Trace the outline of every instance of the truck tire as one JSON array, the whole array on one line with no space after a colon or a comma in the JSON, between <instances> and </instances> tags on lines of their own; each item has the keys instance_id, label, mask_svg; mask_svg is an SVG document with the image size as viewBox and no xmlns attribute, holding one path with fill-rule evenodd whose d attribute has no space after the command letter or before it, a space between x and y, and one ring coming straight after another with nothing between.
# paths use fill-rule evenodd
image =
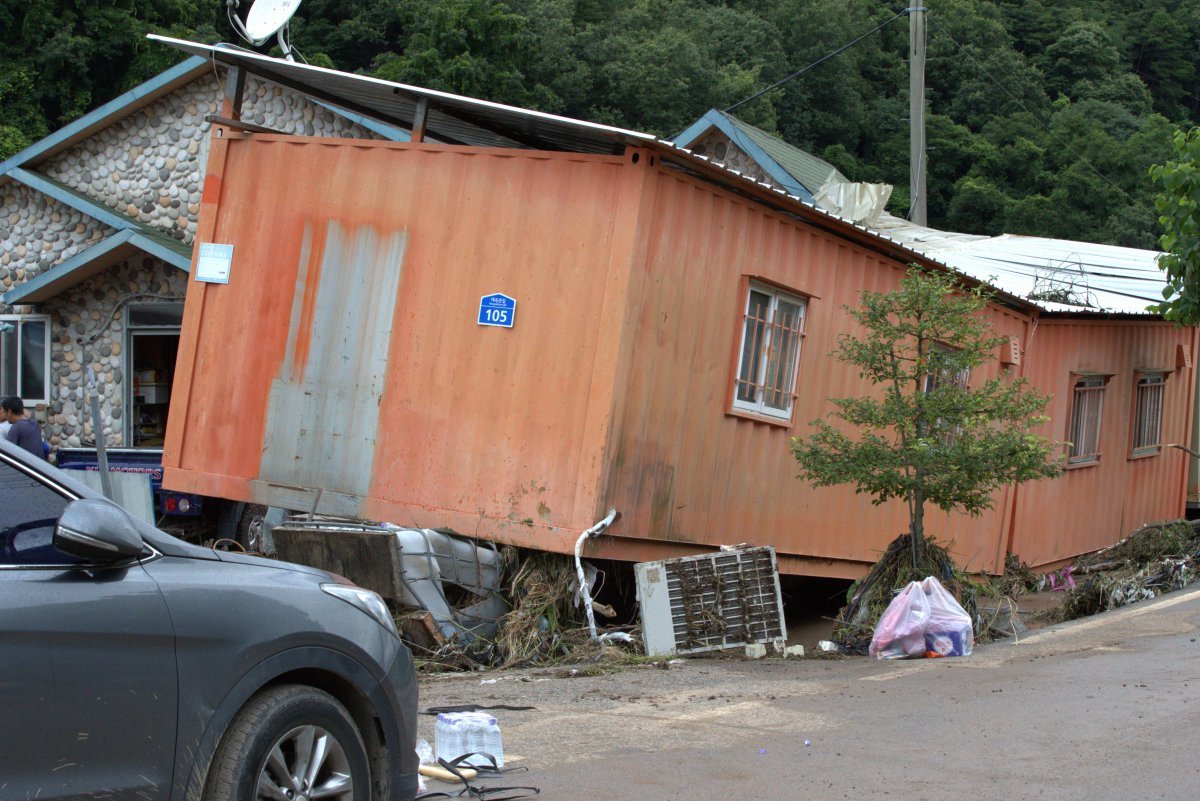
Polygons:
<instances>
[{"instance_id":1,"label":"truck tire","mask_svg":"<svg viewBox=\"0 0 1200 801\"><path fill-rule=\"evenodd\" d=\"M236 539L247 551L258 552L263 551L262 535L263 523L268 507L263 505L246 503L237 523Z\"/></svg>"},{"instance_id":2,"label":"truck tire","mask_svg":"<svg viewBox=\"0 0 1200 801\"><path fill-rule=\"evenodd\" d=\"M205 787L203 801L247 801L260 798L286 798L290 801L308 801L314 797L334 801L370 801L372 785L370 767L363 739L349 713L333 696L313 687L292 684L268 688L251 699L236 716L218 745Z\"/></svg>"}]
</instances>

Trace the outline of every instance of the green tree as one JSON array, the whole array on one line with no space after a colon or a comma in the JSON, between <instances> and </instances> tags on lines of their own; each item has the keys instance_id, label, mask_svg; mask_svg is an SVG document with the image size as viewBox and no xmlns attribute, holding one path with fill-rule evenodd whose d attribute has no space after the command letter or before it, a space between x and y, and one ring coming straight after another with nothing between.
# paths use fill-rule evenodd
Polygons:
<instances>
[{"instance_id":1,"label":"green tree","mask_svg":"<svg viewBox=\"0 0 1200 801\"><path fill-rule=\"evenodd\" d=\"M790 441L801 468L800 476L819 486L854 484L857 492L873 495L875 504L901 498L908 504L915 565L920 563L926 503L976 516L993 505L995 491L1006 484L1057 475L1061 468L1051 457L1052 443L1031 431L1047 419L1041 415L1049 399L1028 387L1025 379L993 378L970 386L969 372L995 359L1003 339L994 335L982 314L989 297L983 289L964 290L950 274L925 272L913 266L897 291L886 293L864 291L860 307L845 309L864 330L861 337L842 334L835 356L858 370L879 391L864 397L834 398L831 416L848 425L836 426L824 420L812 421L817 433Z\"/></svg>"},{"instance_id":2,"label":"green tree","mask_svg":"<svg viewBox=\"0 0 1200 801\"><path fill-rule=\"evenodd\" d=\"M1179 131L1174 135L1175 159L1151 168L1149 172L1160 192L1155 202L1163 232L1160 242L1165 253L1159 258L1159 266L1166 275L1166 286L1163 291L1164 301L1154 309L1169 319L1184 324L1200 324L1200 128L1194 128L1187 132Z\"/></svg>"}]
</instances>

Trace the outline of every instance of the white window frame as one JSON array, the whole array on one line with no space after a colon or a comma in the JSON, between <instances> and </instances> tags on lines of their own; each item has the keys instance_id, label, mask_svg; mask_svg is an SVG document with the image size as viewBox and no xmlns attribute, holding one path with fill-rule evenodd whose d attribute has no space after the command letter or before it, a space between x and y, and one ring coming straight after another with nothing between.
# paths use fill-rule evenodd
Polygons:
<instances>
[{"instance_id":1,"label":"white window frame","mask_svg":"<svg viewBox=\"0 0 1200 801\"><path fill-rule=\"evenodd\" d=\"M17 348L16 361L16 385L12 387L0 384L0 395L18 395L23 381L23 361L20 357L20 345L21 341L20 330L26 323L34 322L44 324L45 344L43 358L43 370L42 393L40 397L20 396L24 404L49 404L50 389L52 336L50 315L38 314L0 314L0 322L14 326L16 335ZM7 365L0 364L0 382L6 372L3 368Z\"/></svg>"},{"instance_id":2,"label":"white window frame","mask_svg":"<svg viewBox=\"0 0 1200 801\"><path fill-rule=\"evenodd\" d=\"M1110 376L1090 374L1073 374L1072 379L1073 395L1067 433L1069 465L1082 465L1099 463L1101 455L1101 440L1103 417L1104 396ZM1079 415L1086 415L1085 419L1080 419Z\"/></svg>"},{"instance_id":3,"label":"white window frame","mask_svg":"<svg viewBox=\"0 0 1200 801\"><path fill-rule=\"evenodd\" d=\"M807 308L807 298L752 280L746 291L732 397L732 410L790 422L793 414L799 363L803 343ZM781 301L799 310L794 327L785 329L778 322ZM767 298L765 318L751 317L751 306L756 294ZM779 347L789 347L789 332L793 353L779 353ZM748 366L747 357L753 359Z\"/></svg>"},{"instance_id":4,"label":"white window frame","mask_svg":"<svg viewBox=\"0 0 1200 801\"><path fill-rule=\"evenodd\" d=\"M1132 456L1154 455L1160 451L1165 387L1170 372L1164 370L1138 370L1134 377L1134 413L1132 431Z\"/></svg>"}]
</instances>

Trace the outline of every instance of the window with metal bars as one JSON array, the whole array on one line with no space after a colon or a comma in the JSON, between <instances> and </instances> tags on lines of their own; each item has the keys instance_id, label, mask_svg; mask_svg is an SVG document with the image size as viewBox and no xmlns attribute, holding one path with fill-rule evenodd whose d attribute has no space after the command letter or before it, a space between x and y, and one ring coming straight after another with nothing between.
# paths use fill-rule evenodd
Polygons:
<instances>
[{"instance_id":1,"label":"window with metal bars","mask_svg":"<svg viewBox=\"0 0 1200 801\"><path fill-rule=\"evenodd\" d=\"M806 303L804 299L758 283L752 283L747 295L735 383L733 405L736 409L790 421L794 403L797 371L804 329Z\"/></svg>"},{"instance_id":2,"label":"window with metal bars","mask_svg":"<svg viewBox=\"0 0 1200 801\"><path fill-rule=\"evenodd\" d=\"M1137 374L1133 431L1133 455L1141 456L1158 452L1161 438L1161 426L1165 388L1166 372L1144 372Z\"/></svg>"},{"instance_id":3,"label":"window with metal bars","mask_svg":"<svg viewBox=\"0 0 1200 801\"><path fill-rule=\"evenodd\" d=\"M1100 455L1099 449L1104 393L1108 378L1104 376L1083 376L1075 379L1070 426L1067 439L1069 443L1068 462L1074 464L1081 464L1099 461Z\"/></svg>"},{"instance_id":4,"label":"window with metal bars","mask_svg":"<svg viewBox=\"0 0 1200 801\"><path fill-rule=\"evenodd\" d=\"M967 388L969 384L970 372L969 368L956 369L946 363L949 357L953 357L957 350L938 342L933 344L929 357L930 369L922 379L922 390L927 395L948 387ZM957 426L948 426L945 420L938 418L933 423L935 433L946 446L953 446L961 433L961 428Z\"/></svg>"},{"instance_id":5,"label":"window with metal bars","mask_svg":"<svg viewBox=\"0 0 1200 801\"><path fill-rule=\"evenodd\" d=\"M932 366L937 362L944 361L937 356L952 356L957 350L938 342L932 346L930 357L931 368L922 381L922 389L927 394L931 393L944 386L953 386L964 388L968 386L970 375L970 368L955 369L946 365Z\"/></svg>"}]
</instances>

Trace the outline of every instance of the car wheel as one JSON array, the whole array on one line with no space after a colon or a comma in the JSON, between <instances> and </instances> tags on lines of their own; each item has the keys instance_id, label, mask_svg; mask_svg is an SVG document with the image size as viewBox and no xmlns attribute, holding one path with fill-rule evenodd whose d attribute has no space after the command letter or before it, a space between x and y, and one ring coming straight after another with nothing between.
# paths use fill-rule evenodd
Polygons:
<instances>
[{"instance_id":1,"label":"car wheel","mask_svg":"<svg viewBox=\"0 0 1200 801\"><path fill-rule=\"evenodd\" d=\"M256 798L278 801L369 801L371 784L370 769L364 743L351 716L335 698L319 689L298 685L284 685L261 692L240 711L219 744L206 785L204 801L249 801Z\"/></svg>"}]
</instances>

